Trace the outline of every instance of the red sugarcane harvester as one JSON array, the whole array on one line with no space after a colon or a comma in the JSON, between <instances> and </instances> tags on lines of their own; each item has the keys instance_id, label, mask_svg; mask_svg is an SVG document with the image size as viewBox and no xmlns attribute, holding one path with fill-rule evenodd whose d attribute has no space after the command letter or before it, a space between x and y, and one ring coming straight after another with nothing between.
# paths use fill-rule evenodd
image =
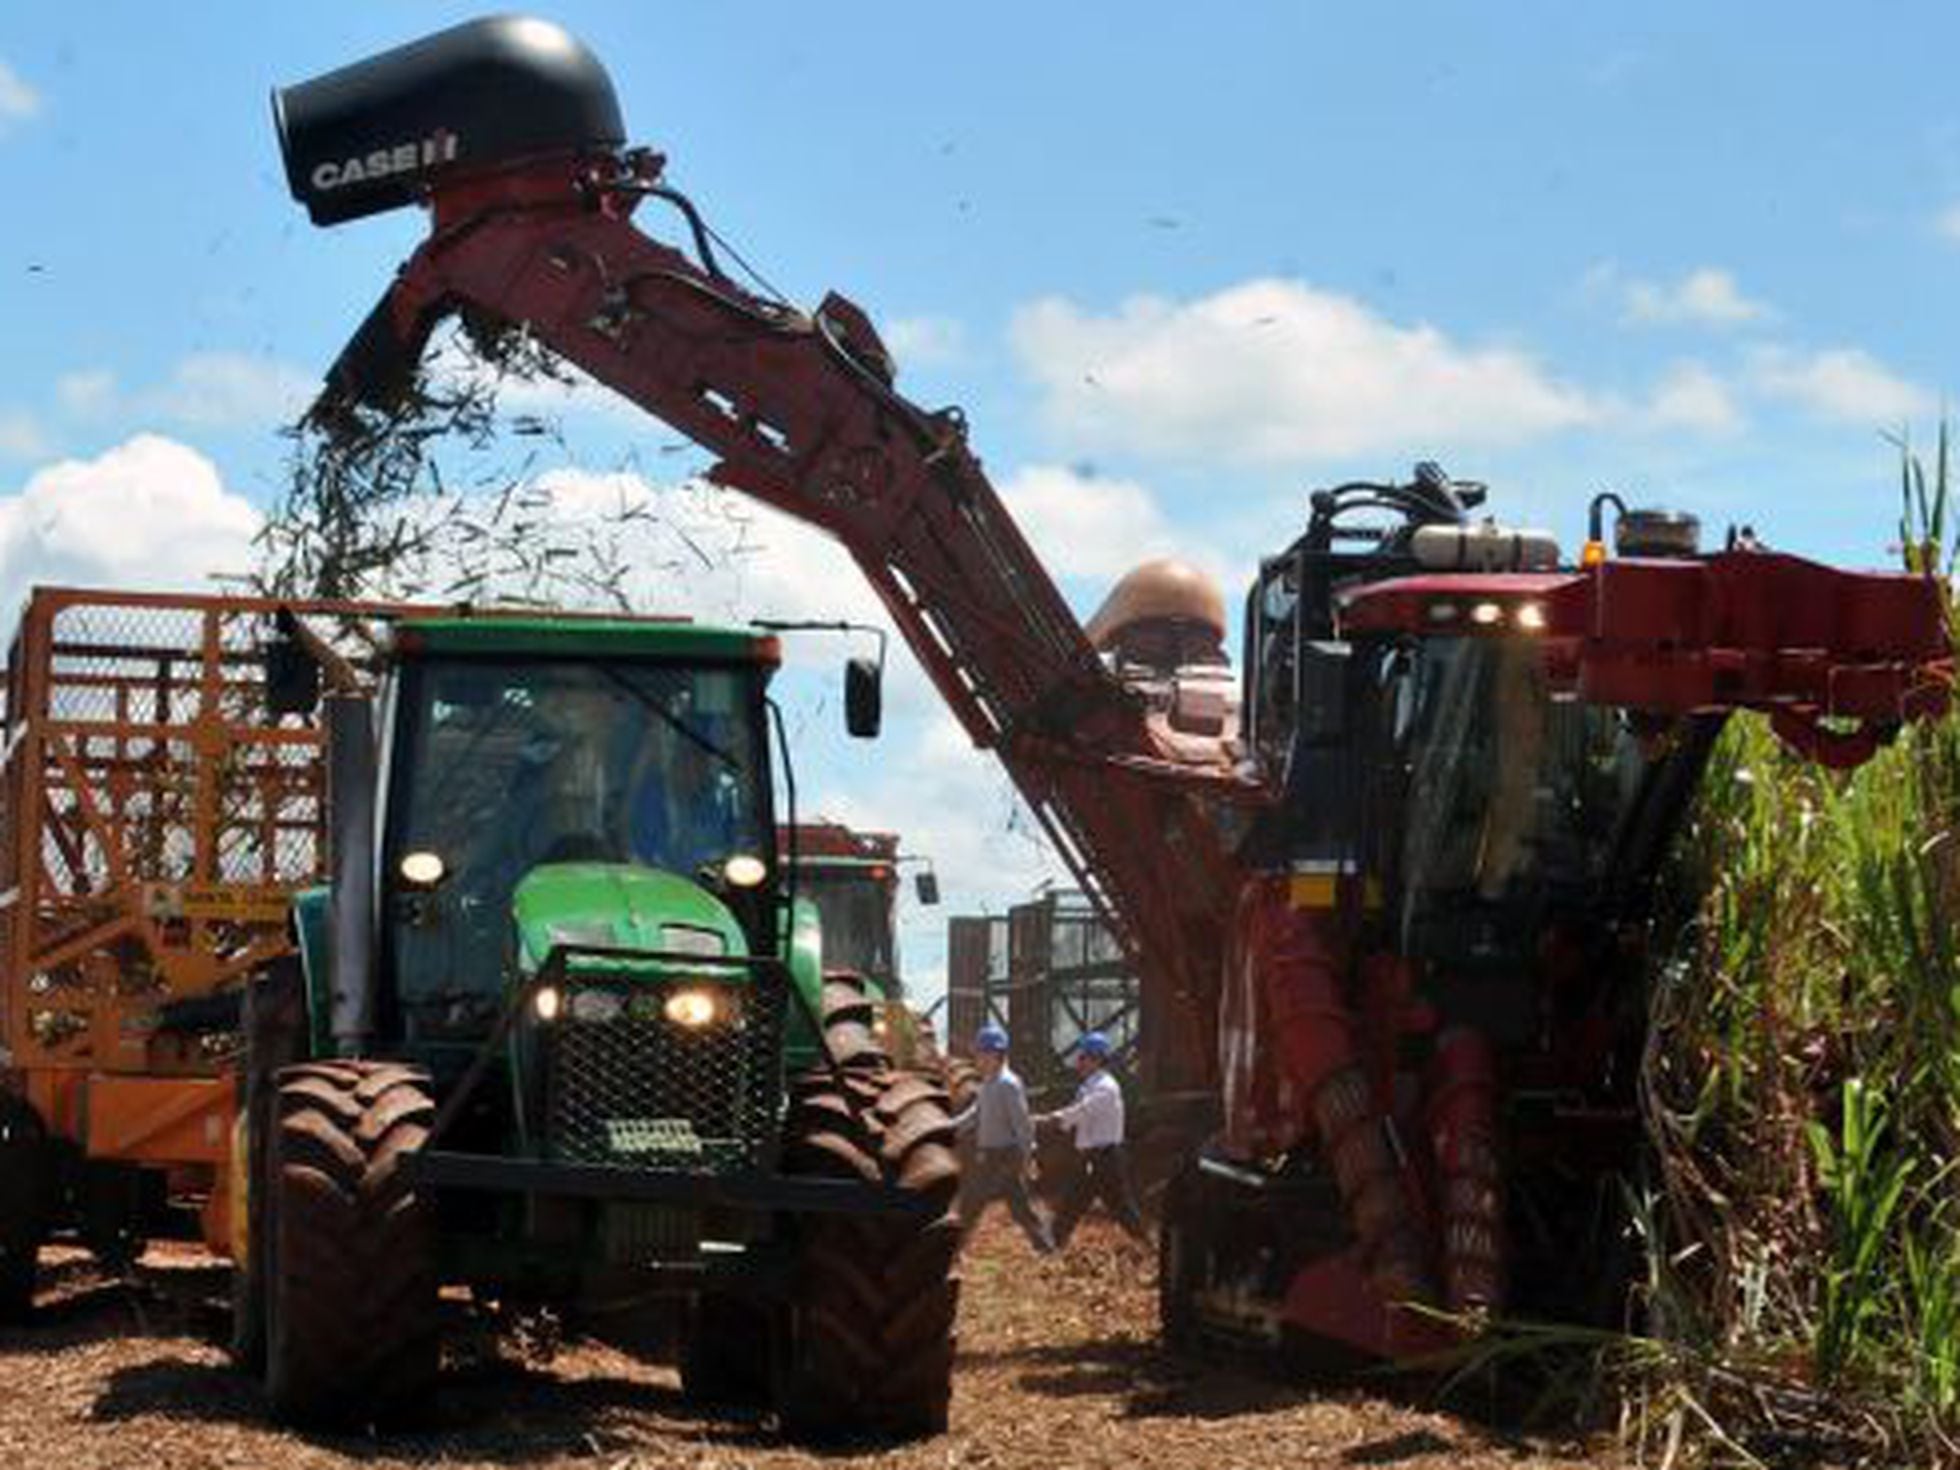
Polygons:
<instances>
[{"instance_id":1,"label":"red sugarcane harvester","mask_svg":"<svg viewBox=\"0 0 1960 1470\"><path fill-rule=\"evenodd\" d=\"M1586 1238L1588 1216L1639 1154L1635 1074L1645 1031L1646 939L1654 880L1729 711L1762 710L1795 750L1834 765L1856 765L1902 725L1943 710L1952 671L1938 588L1924 578L1846 573L1743 543L1705 555L1690 517L1623 511L1609 556L1600 515L1578 566L1562 565L1550 538L1474 519L1484 490L1422 465L1408 484L1351 485L1315 494L1303 536L1262 565L1246 602L1242 710L1218 711L1213 663L1188 681L1175 608L1131 651L1093 645L981 473L958 410L924 410L895 390L893 361L861 308L833 293L812 313L754 295L724 275L694 206L665 182L661 155L627 146L611 84L595 57L553 25L507 18L463 26L279 93L275 105L290 185L321 225L422 203L432 229L331 371L322 420L386 404L409 386L433 327L459 311L508 321L719 456L711 478L821 527L844 543L975 744L992 750L1141 973L1145 1084L1217 1098L1220 1124L1180 1183L1164 1232L1165 1325L1393 1356L1424 1344L1431 1319L1398 1306L1567 1312L1618 1275ZM639 231L631 218L649 198L675 207L690 229L692 255Z\"/></svg>"}]
</instances>

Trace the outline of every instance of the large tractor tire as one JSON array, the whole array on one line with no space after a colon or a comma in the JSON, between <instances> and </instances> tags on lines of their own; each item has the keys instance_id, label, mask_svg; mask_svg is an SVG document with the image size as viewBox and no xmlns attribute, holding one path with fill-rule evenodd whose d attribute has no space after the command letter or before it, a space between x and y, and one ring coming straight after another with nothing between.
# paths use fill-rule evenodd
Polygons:
<instances>
[{"instance_id":1,"label":"large tractor tire","mask_svg":"<svg viewBox=\"0 0 1960 1470\"><path fill-rule=\"evenodd\" d=\"M279 1072L302 1057L306 1021L302 973L296 955L275 962L251 980L242 999L240 1022L242 1046L239 1080L239 1119L233 1137L232 1206L242 1227L233 1229L232 1333L230 1346L234 1363L244 1372L261 1375L265 1366L265 1280L267 1160Z\"/></svg>"},{"instance_id":2,"label":"large tractor tire","mask_svg":"<svg viewBox=\"0 0 1960 1470\"><path fill-rule=\"evenodd\" d=\"M968 1058L947 1055L940 1060L939 1069L943 1085L948 1095L951 1108L956 1114L972 1102L978 1088L979 1076L975 1064Z\"/></svg>"},{"instance_id":3,"label":"large tractor tire","mask_svg":"<svg viewBox=\"0 0 1960 1470\"><path fill-rule=\"evenodd\" d=\"M794 1081L782 1162L786 1172L892 1185L917 1200L917 1211L874 1215L811 1215L795 1221L798 1258L779 1385L779 1408L785 1429L800 1438L820 1440L855 1434L908 1440L945 1431L956 1341L959 1227L955 1211L959 1177L946 1094L937 1079L893 1069L875 1042L873 1006L860 982L835 976L824 985L825 1041L837 1068L814 1071Z\"/></svg>"},{"instance_id":4,"label":"large tractor tire","mask_svg":"<svg viewBox=\"0 0 1960 1470\"><path fill-rule=\"evenodd\" d=\"M971 1105L977 1095L980 1079L975 1063L967 1058L948 1055L939 1060L938 1072L941 1084L948 1096L948 1104L952 1114L958 1115ZM958 1135L955 1146L958 1159L963 1171L975 1166L977 1131L970 1129Z\"/></svg>"},{"instance_id":5,"label":"large tractor tire","mask_svg":"<svg viewBox=\"0 0 1960 1470\"><path fill-rule=\"evenodd\" d=\"M23 1099L0 1095L0 1322L19 1323L31 1315L40 1246L46 1235L54 1203L55 1179L53 1154L39 1116Z\"/></svg>"},{"instance_id":6,"label":"large tractor tire","mask_svg":"<svg viewBox=\"0 0 1960 1470\"><path fill-rule=\"evenodd\" d=\"M440 1363L434 1213L405 1177L403 1161L423 1145L436 1113L426 1073L400 1064L334 1060L293 1066L278 1074L267 1147L264 1198L265 1385L274 1413L287 1422L347 1428L398 1421L426 1404Z\"/></svg>"}]
</instances>

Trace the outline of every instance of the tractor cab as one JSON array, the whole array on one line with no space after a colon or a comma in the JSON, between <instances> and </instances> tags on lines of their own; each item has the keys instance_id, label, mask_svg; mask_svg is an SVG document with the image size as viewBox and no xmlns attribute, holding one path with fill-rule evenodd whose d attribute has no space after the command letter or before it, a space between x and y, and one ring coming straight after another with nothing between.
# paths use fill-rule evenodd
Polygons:
<instances>
[{"instance_id":1,"label":"tractor cab","mask_svg":"<svg viewBox=\"0 0 1960 1470\"><path fill-rule=\"evenodd\" d=\"M1566 580L1552 536L1471 519L1484 490L1423 464L1408 485L1356 484L1317 493L1307 533L1282 555L1265 561L1248 600L1245 626L1247 747L1279 777L1284 799L1253 836L1260 863L1292 872L1298 885L1366 916L1390 950L1411 962L1459 977L1482 975L1472 1000L1487 1019L1495 992L1516 987L1515 1029L1521 1037L1535 1021L1528 977L1540 969L1547 934L1578 931L1638 907L1661 859L1662 811L1691 792L1720 720L1690 716L1670 723L1663 738L1627 712L1579 699L1560 683L1549 596Z\"/></svg>"},{"instance_id":2,"label":"tractor cab","mask_svg":"<svg viewBox=\"0 0 1960 1470\"><path fill-rule=\"evenodd\" d=\"M901 853L898 834L855 830L838 822L814 821L783 831L780 852L783 863L791 865L797 902L813 910L820 926L822 965L825 972L848 972L865 978L882 1000L874 1030L886 1048L903 1066L924 1065L937 1047L929 1023L906 1004L897 939L897 911L901 864L925 864L915 875L915 897L924 906L939 902L937 878L928 861L917 854Z\"/></svg>"},{"instance_id":3,"label":"tractor cab","mask_svg":"<svg viewBox=\"0 0 1960 1470\"><path fill-rule=\"evenodd\" d=\"M679 625L607 630L571 622L499 630L516 645L500 652L482 620L420 623L403 629L389 722L385 806L379 822L384 1030L411 1045L471 1032L470 1016L499 1008L506 960L534 969L559 945L681 951L717 957L771 954L780 900L763 691L775 659L762 640Z\"/></svg>"},{"instance_id":4,"label":"tractor cab","mask_svg":"<svg viewBox=\"0 0 1960 1470\"><path fill-rule=\"evenodd\" d=\"M794 862L797 894L812 903L820 917L824 965L827 969L852 971L878 983L888 997L896 1000L902 994L895 932L898 889L899 838L893 833L859 832L835 822L805 823L784 837L782 860Z\"/></svg>"},{"instance_id":5,"label":"tractor cab","mask_svg":"<svg viewBox=\"0 0 1960 1470\"><path fill-rule=\"evenodd\" d=\"M773 637L667 620L487 615L420 617L398 624L380 692L344 701L334 728L336 883L301 904L316 1050L385 1056L425 1068L439 1088L461 1093L444 1142L487 1156L640 1167L761 1166L773 1139L785 1065L815 1058L814 1016L821 1002L814 914L793 925L777 846L766 686L779 658ZM500 1055L508 1083L487 1085L486 1048Z\"/></svg>"},{"instance_id":6,"label":"tractor cab","mask_svg":"<svg viewBox=\"0 0 1960 1470\"><path fill-rule=\"evenodd\" d=\"M679 623L469 619L420 621L401 628L387 713L379 836L375 1032L380 1046L425 1064L439 1080L460 1075L522 989L530 993L509 1024L514 1086L478 1089L458 1126L524 1155L626 1164L759 1163L774 1125L782 1032L795 1010L785 992L783 883L776 861L765 687L777 660L773 639Z\"/></svg>"},{"instance_id":7,"label":"tractor cab","mask_svg":"<svg viewBox=\"0 0 1960 1470\"><path fill-rule=\"evenodd\" d=\"M1528 640L1445 637L1376 652L1370 676L1370 745L1379 755L1370 797L1381 817L1371 861L1390 881L1397 948L1410 958L1515 972L1533 965L1539 940L1553 923L1576 921L1601 893L1613 861L1615 834L1643 760L1638 744L1615 712L1550 697L1541 650Z\"/></svg>"}]
</instances>

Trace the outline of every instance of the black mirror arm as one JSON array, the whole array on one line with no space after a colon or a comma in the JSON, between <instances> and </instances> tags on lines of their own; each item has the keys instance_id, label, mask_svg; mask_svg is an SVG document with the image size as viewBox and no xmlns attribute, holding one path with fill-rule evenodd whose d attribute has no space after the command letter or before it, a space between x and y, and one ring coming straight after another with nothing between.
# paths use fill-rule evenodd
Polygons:
<instances>
[{"instance_id":1,"label":"black mirror arm","mask_svg":"<svg viewBox=\"0 0 1960 1470\"><path fill-rule=\"evenodd\" d=\"M888 632L882 627L843 620L831 621L805 620L753 619L753 626L774 632L810 632L815 631L868 634L876 639L877 647L876 663L881 677L885 666L888 643Z\"/></svg>"}]
</instances>

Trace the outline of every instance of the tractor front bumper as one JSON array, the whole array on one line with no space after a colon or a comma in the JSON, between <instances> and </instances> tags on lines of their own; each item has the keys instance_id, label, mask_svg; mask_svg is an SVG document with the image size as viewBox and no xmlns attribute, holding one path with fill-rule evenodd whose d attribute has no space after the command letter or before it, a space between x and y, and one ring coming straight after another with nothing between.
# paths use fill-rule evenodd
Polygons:
<instances>
[{"instance_id":1,"label":"tractor front bumper","mask_svg":"<svg viewBox=\"0 0 1960 1470\"><path fill-rule=\"evenodd\" d=\"M762 1213L918 1214L935 1208L915 1194L873 1182L788 1176L766 1172L711 1174L503 1157L432 1149L404 1161L415 1185L432 1190L460 1190L608 1201L638 1202Z\"/></svg>"}]
</instances>

